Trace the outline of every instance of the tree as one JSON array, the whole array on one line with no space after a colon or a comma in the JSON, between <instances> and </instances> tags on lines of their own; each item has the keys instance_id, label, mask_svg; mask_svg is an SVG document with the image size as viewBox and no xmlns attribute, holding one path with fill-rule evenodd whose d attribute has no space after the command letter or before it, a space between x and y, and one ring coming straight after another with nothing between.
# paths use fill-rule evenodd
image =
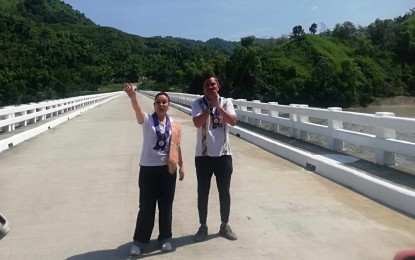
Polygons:
<instances>
[{"instance_id":1,"label":"tree","mask_svg":"<svg viewBox=\"0 0 415 260\"><path fill-rule=\"evenodd\" d=\"M317 31L317 25L318 24L314 23L310 26L312 27L309 27L309 32L313 34L315 34Z\"/></svg>"},{"instance_id":2,"label":"tree","mask_svg":"<svg viewBox=\"0 0 415 260\"><path fill-rule=\"evenodd\" d=\"M375 45L385 45L385 37L388 33L388 32L393 30L393 24L394 24L392 20L384 20L376 19L373 23L369 24L366 28L366 32L368 36Z\"/></svg>"},{"instance_id":3,"label":"tree","mask_svg":"<svg viewBox=\"0 0 415 260\"><path fill-rule=\"evenodd\" d=\"M229 80L234 91L238 93L238 98L252 98L255 93L257 93L262 81L261 79L262 71L262 65L260 55L260 48L257 46L251 46L245 47L241 45L236 48L234 52L231 56L227 64Z\"/></svg>"},{"instance_id":4,"label":"tree","mask_svg":"<svg viewBox=\"0 0 415 260\"><path fill-rule=\"evenodd\" d=\"M189 93L196 94L202 94L203 76L207 74L213 74L213 69L211 64L203 59L193 62L186 62L183 66L183 70L177 73L183 78L183 80L186 82L188 86L187 92Z\"/></svg>"},{"instance_id":5,"label":"tree","mask_svg":"<svg viewBox=\"0 0 415 260\"><path fill-rule=\"evenodd\" d=\"M341 105L343 97L341 92L340 94L338 90L338 85L339 79L334 64L330 60L323 56L319 56L311 72L311 76L310 80L306 83L306 87L302 94L304 99L309 105L316 106L326 106Z\"/></svg>"},{"instance_id":6,"label":"tree","mask_svg":"<svg viewBox=\"0 0 415 260\"><path fill-rule=\"evenodd\" d=\"M255 38L256 40L255 36L250 36L242 38L241 39L241 44L244 48L245 47L253 46L255 42Z\"/></svg>"},{"instance_id":7,"label":"tree","mask_svg":"<svg viewBox=\"0 0 415 260\"><path fill-rule=\"evenodd\" d=\"M360 101L359 102L360 93L364 95L366 93L361 93L360 89L364 83L364 76L360 68L356 63L351 60L344 60L341 64L342 71L339 76L344 87L343 94L345 95L345 99L352 105L359 105Z\"/></svg>"},{"instance_id":8,"label":"tree","mask_svg":"<svg viewBox=\"0 0 415 260\"><path fill-rule=\"evenodd\" d=\"M413 25L407 24L403 24L397 34L396 47L397 51L402 59L406 60L410 63L414 64L413 62L415 58L415 26Z\"/></svg>"},{"instance_id":9,"label":"tree","mask_svg":"<svg viewBox=\"0 0 415 260\"><path fill-rule=\"evenodd\" d=\"M295 39L296 39L304 35L305 34L304 30L301 25L296 25L298 26L294 26L292 31L292 35L291 37Z\"/></svg>"},{"instance_id":10,"label":"tree","mask_svg":"<svg viewBox=\"0 0 415 260\"><path fill-rule=\"evenodd\" d=\"M337 37L342 39L349 40L355 38L358 34L358 30L355 25L351 22L349 21L347 21L342 24L336 24L336 25L333 31L333 35Z\"/></svg>"}]
</instances>

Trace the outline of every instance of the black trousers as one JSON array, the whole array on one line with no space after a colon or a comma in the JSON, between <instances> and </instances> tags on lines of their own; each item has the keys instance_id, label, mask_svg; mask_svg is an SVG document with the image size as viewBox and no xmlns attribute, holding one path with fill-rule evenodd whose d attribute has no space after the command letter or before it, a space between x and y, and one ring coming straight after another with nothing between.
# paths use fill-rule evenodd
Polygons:
<instances>
[{"instance_id":1,"label":"black trousers","mask_svg":"<svg viewBox=\"0 0 415 260\"><path fill-rule=\"evenodd\" d=\"M159 214L159 233L158 240L162 241L170 239L172 236L172 210L176 184L176 178L177 174L169 174L167 166L157 166L153 167L141 166L139 176L139 187L140 191L139 204L139 208L134 235L133 238L135 242L144 243L149 243L153 229L155 220L156 203L158 204Z\"/></svg>"},{"instance_id":2,"label":"black trousers","mask_svg":"<svg viewBox=\"0 0 415 260\"><path fill-rule=\"evenodd\" d=\"M224 222L228 222L229 220L231 202L230 189L231 176L233 171L232 157L229 155L224 155L219 157L199 156L195 157L195 163L198 186L197 190L198 194L198 211L200 224L207 224L208 204L209 194L212 175L215 174L217 187L219 193L221 221Z\"/></svg>"}]
</instances>

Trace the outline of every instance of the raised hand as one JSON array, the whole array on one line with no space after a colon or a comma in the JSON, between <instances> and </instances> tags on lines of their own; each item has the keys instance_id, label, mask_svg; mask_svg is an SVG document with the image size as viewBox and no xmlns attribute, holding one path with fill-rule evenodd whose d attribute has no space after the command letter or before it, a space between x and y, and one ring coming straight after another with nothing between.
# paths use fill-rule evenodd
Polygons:
<instances>
[{"instance_id":1,"label":"raised hand","mask_svg":"<svg viewBox=\"0 0 415 260\"><path fill-rule=\"evenodd\" d=\"M219 102L218 97L219 96L217 90L213 90L211 93L210 102L211 102L211 106L214 107L218 108L220 106Z\"/></svg>"},{"instance_id":2,"label":"raised hand","mask_svg":"<svg viewBox=\"0 0 415 260\"><path fill-rule=\"evenodd\" d=\"M130 83L125 83L124 86L124 90L130 98L133 97L135 97L136 93L134 88L132 84Z\"/></svg>"}]
</instances>

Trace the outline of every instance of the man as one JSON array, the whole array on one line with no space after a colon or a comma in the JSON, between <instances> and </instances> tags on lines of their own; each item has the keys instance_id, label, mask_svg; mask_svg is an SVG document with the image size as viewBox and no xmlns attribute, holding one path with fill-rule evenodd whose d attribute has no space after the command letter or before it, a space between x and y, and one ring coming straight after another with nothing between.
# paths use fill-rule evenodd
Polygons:
<instances>
[{"instance_id":1,"label":"man","mask_svg":"<svg viewBox=\"0 0 415 260\"><path fill-rule=\"evenodd\" d=\"M192 112L193 122L197 129L197 141L195 157L195 162L198 186L198 208L200 227L194 238L195 242L200 242L206 239L208 233L207 220L209 191L212 175L215 174L219 193L220 205L221 222L219 234L224 237L230 240L236 240L237 236L233 232L228 224L230 212L231 197L230 196L230 185L233 168L231 152L228 131L228 124L235 127L237 120L236 114L231 100L220 97L218 93L220 86L218 80L215 76L209 76L204 79L203 88L204 96L193 103Z\"/></svg>"}]
</instances>

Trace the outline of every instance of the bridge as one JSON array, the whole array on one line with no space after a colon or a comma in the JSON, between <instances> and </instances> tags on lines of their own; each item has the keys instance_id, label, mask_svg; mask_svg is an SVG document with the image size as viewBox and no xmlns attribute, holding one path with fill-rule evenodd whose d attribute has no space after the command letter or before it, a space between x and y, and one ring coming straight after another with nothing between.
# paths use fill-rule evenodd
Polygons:
<instances>
[{"instance_id":1,"label":"bridge","mask_svg":"<svg viewBox=\"0 0 415 260\"><path fill-rule=\"evenodd\" d=\"M138 207L138 163L142 142L141 127L137 124L128 99L125 94L120 94L103 103L90 104L84 108L80 106L61 114L59 105L53 108L62 123L53 125L54 118L46 116L43 133L19 143L10 145L0 153L0 211L9 219L11 232L0 241L0 259L135 259L128 256ZM156 258L183 259L215 259L220 258L241 259L392 259L397 251L415 247L415 226L414 216L354 190L319 173L313 169L314 163L309 167L287 160L243 139L242 131L231 137L234 159L234 171L231 188L232 203L230 224L239 237L237 241L229 241L217 236L220 222L218 196L213 184L210 197L208 223L210 234L207 241L195 244L191 238L198 228L196 200L196 181L194 165L194 152L196 133L189 114L171 107L170 114L183 124L183 152L186 170L185 181L177 183L173 215L173 243L176 248L174 252L163 254L159 251L155 239L159 230L156 223L151 244L142 257L152 256ZM278 142L290 149L297 150L299 155L310 151L323 155L324 148L310 146L291 139L280 138ZM371 169L379 169L386 175L395 169L375 164L354 162L351 166L343 163L341 167L350 167L371 173ZM142 95L137 96L146 111L152 112L152 98ZM0 138L10 140L14 133L21 134L24 129L19 127L15 130L2 133ZM413 188L397 183L411 194ZM73 117L68 117L69 113L79 113Z\"/></svg>"}]
</instances>

